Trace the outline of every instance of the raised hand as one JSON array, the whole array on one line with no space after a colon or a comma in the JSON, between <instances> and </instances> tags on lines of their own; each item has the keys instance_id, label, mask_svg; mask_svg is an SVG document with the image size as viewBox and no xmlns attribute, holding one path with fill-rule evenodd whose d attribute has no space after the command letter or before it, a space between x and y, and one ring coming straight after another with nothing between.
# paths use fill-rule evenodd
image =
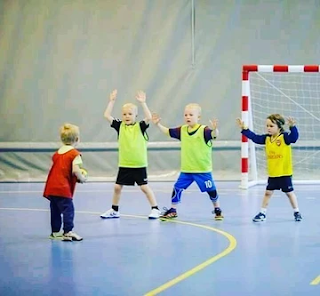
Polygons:
<instances>
[{"instance_id":1,"label":"raised hand","mask_svg":"<svg viewBox=\"0 0 320 296\"><path fill-rule=\"evenodd\" d=\"M216 119L209 120L210 123L213 130L216 130L218 125L218 120L217 119Z\"/></svg>"},{"instance_id":2,"label":"raised hand","mask_svg":"<svg viewBox=\"0 0 320 296\"><path fill-rule=\"evenodd\" d=\"M152 113L152 121L154 124L158 124L161 120L160 116L156 113Z\"/></svg>"},{"instance_id":3,"label":"raised hand","mask_svg":"<svg viewBox=\"0 0 320 296\"><path fill-rule=\"evenodd\" d=\"M110 93L109 100L111 101L115 101L117 96L117 89L115 89Z\"/></svg>"},{"instance_id":4,"label":"raised hand","mask_svg":"<svg viewBox=\"0 0 320 296\"><path fill-rule=\"evenodd\" d=\"M241 119L242 118L238 118L237 117L236 122L239 127L239 128L244 129L245 128L245 124L244 123Z\"/></svg>"},{"instance_id":5,"label":"raised hand","mask_svg":"<svg viewBox=\"0 0 320 296\"><path fill-rule=\"evenodd\" d=\"M288 117L287 120L287 122L289 126L290 127L294 126L296 122L294 118L292 117Z\"/></svg>"},{"instance_id":6,"label":"raised hand","mask_svg":"<svg viewBox=\"0 0 320 296\"><path fill-rule=\"evenodd\" d=\"M138 100L141 104L142 103L146 102L146 93L142 91L138 91L136 95L137 102Z\"/></svg>"}]
</instances>

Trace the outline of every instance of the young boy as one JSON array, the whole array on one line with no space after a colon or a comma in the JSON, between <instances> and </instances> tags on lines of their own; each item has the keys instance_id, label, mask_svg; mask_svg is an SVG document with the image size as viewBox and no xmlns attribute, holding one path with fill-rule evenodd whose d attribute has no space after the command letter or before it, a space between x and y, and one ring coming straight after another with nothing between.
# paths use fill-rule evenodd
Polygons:
<instances>
[{"instance_id":1,"label":"young boy","mask_svg":"<svg viewBox=\"0 0 320 296\"><path fill-rule=\"evenodd\" d=\"M299 135L294 119L290 117L288 119L288 124L290 129L290 133L284 131L285 120L283 116L279 114L270 114L266 120L266 126L267 134L257 135L246 127L240 118L237 119L237 123L241 130L241 133L249 139L251 139L254 143L267 146L265 147L268 171L268 182L262 203L261 211L253 218L253 222L261 222L266 220L267 207L270 199L273 194L274 190L282 190L287 196L293 209L295 221L301 221L302 217L299 211L297 200L292 183L292 173L293 175L292 160L291 143L295 143L298 139Z\"/></svg>"},{"instance_id":2,"label":"young boy","mask_svg":"<svg viewBox=\"0 0 320 296\"><path fill-rule=\"evenodd\" d=\"M73 197L77 181L78 182L82 183L86 182L86 178L81 172L80 168L82 164L82 159L79 151L74 148L78 143L80 139L79 130L78 126L67 123L60 128L60 136L63 146L53 155L52 159L53 163L48 175L43 196L50 201L51 223L52 232L50 236L51 239L61 239L65 241L81 241L83 238L71 230L74 228L74 212ZM61 235L60 231L62 223L61 213L63 217L63 235Z\"/></svg>"},{"instance_id":3,"label":"young boy","mask_svg":"<svg viewBox=\"0 0 320 296\"><path fill-rule=\"evenodd\" d=\"M161 215L159 219L170 219L178 217L176 208L178 203L180 203L182 191L186 189L195 181L202 192L207 192L214 206L215 220L223 220L223 216L218 201L218 195L212 175L212 140L218 136L217 121L214 119L211 123L212 129L204 125L199 124L198 122L201 116L201 107L197 104L189 104L185 107L184 116L185 124L176 128L168 128L160 124L160 118L157 114L153 114L153 123L157 125L162 132L172 137L181 141L181 170L180 175L174 186L171 199L171 208Z\"/></svg>"},{"instance_id":4,"label":"young boy","mask_svg":"<svg viewBox=\"0 0 320 296\"><path fill-rule=\"evenodd\" d=\"M120 218L119 204L121 193L123 186L134 186L136 182L147 198L151 207L151 212L148 217L150 219L158 219L160 214L154 194L150 187L148 186L147 171L148 162L147 159L147 145L148 137L146 131L149 126L149 122L151 119L151 114L146 103L146 96L144 92L139 91L136 96L137 101L141 104L146 118L138 123L136 121L138 109L136 105L129 103L122 106L122 121L111 116L117 94L117 90L114 90L110 95L109 102L104 114L104 117L110 122L112 127L118 132L119 152L119 166L117 178L115 183L111 209L108 210L99 216L102 218Z\"/></svg>"}]
</instances>

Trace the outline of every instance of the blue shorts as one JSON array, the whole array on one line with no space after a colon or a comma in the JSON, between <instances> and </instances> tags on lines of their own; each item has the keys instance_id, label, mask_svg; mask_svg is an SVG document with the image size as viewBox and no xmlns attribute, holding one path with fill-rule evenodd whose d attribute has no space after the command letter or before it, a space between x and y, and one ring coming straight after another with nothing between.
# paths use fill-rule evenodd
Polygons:
<instances>
[{"instance_id":1,"label":"blue shorts","mask_svg":"<svg viewBox=\"0 0 320 296\"><path fill-rule=\"evenodd\" d=\"M270 191L277 190L282 190L282 192L290 192L294 190L292 183L292 176L283 176L281 177L269 177L268 179L268 183L266 189L267 190L272 190Z\"/></svg>"},{"instance_id":2,"label":"blue shorts","mask_svg":"<svg viewBox=\"0 0 320 296\"><path fill-rule=\"evenodd\" d=\"M186 189L195 181L202 193L203 192L208 192L216 190L216 187L211 173L180 173L180 175L178 179L174 185L175 188L182 189Z\"/></svg>"}]
</instances>

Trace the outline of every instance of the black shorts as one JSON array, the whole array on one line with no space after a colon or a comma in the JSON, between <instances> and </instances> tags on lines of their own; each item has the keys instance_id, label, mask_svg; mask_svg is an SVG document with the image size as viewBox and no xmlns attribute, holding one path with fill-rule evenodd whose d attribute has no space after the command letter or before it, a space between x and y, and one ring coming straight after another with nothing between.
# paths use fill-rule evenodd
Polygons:
<instances>
[{"instance_id":1,"label":"black shorts","mask_svg":"<svg viewBox=\"0 0 320 296\"><path fill-rule=\"evenodd\" d=\"M147 174L147 170L146 167L138 168L128 168L120 167L118 173L116 181L116 185L117 184L121 185L134 186L136 182L139 186L143 185L148 184Z\"/></svg>"},{"instance_id":2,"label":"black shorts","mask_svg":"<svg viewBox=\"0 0 320 296\"><path fill-rule=\"evenodd\" d=\"M292 176L283 176L281 177L269 177L268 179L268 183L266 189L267 190L280 190L280 189L284 192L290 192L294 190L292 183Z\"/></svg>"}]
</instances>

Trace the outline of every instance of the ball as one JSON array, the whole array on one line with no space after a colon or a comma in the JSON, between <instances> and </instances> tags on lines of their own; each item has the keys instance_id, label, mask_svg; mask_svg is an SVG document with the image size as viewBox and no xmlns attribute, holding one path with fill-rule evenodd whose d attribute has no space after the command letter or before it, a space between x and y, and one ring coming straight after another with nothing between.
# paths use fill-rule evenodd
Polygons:
<instances>
[{"instance_id":1,"label":"ball","mask_svg":"<svg viewBox=\"0 0 320 296\"><path fill-rule=\"evenodd\" d=\"M85 177L87 178L88 174L87 170L84 168L80 168L81 174Z\"/></svg>"}]
</instances>

